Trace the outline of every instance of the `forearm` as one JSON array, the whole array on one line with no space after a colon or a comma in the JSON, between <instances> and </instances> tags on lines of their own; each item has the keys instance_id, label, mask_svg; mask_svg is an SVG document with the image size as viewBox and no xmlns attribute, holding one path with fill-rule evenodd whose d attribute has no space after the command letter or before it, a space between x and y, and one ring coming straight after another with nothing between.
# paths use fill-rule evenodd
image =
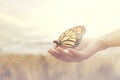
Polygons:
<instances>
[{"instance_id":1,"label":"forearm","mask_svg":"<svg viewBox=\"0 0 120 80\"><path fill-rule=\"evenodd\" d=\"M118 30L117 30L113 32L107 34L101 37L101 39L103 42L107 47L111 47L120 46L120 29Z\"/></svg>"}]
</instances>

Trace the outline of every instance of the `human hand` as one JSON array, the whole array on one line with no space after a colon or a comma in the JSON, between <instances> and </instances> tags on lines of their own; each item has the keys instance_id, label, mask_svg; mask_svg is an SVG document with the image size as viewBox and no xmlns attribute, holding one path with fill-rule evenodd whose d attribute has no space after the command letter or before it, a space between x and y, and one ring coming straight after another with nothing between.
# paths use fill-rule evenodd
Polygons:
<instances>
[{"instance_id":1,"label":"human hand","mask_svg":"<svg viewBox=\"0 0 120 80\"><path fill-rule=\"evenodd\" d=\"M65 62L79 62L85 60L95 53L106 48L106 47L102 41L98 39L86 39L88 38L82 40L80 45L76 48L67 48L59 47L52 49L49 50L49 53L58 59Z\"/></svg>"}]
</instances>

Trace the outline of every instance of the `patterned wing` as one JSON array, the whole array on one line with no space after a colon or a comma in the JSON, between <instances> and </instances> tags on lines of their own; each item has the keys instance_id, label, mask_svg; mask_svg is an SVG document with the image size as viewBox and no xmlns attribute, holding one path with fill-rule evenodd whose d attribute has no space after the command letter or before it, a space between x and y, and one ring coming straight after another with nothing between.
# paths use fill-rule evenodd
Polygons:
<instances>
[{"instance_id":1,"label":"patterned wing","mask_svg":"<svg viewBox=\"0 0 120 80\"><path fill-rule=\"evenodd\" d=\"M77 47L80 43L82 36L85 32L85 27L83 26L76 26L76 27L66 30L59 38L57 41L54 42L57 43L57 46L60 46L63 47L61 46L66 47Z\"/></svg>"}]
</instances>

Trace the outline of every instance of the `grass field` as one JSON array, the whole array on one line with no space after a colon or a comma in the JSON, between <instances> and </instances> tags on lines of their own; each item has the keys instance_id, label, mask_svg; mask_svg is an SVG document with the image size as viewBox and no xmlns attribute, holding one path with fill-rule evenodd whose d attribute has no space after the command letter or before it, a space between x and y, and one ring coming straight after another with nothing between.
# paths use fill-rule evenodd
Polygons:
<instances>
[{"instance_id":1,"label":"grass field","mask_svg":"<svg viewBox=\"0 0 120 80\"><path fill-rule=\"evenodd\" d=\"M87 60L83 61L84 62L74 63L70 63L62 62L56 59L50 55L35 55L29 54L25 55L5 54L2 53L0 56L0 80L120 80L120 53L110 54L96 54Z\"/></svg>"}]
</instances>

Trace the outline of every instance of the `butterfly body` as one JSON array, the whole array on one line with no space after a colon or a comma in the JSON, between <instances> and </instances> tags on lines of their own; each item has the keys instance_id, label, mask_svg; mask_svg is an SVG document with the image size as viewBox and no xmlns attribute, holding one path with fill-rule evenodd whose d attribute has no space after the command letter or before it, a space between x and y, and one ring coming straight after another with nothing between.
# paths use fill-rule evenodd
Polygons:
<instances>
[{"instance_id":1,"label":"butterfly body","mask_svg":"<svg viewBox=\"0 0 120 80\"><path fill-rule=\"evenodd\" d=\"M57 44L57 46L61 46L61 43L56 41L53 42Z\"/></svg>"},{"instance_id":2,"label":"butterfly body","mask_svg":"<svg viewBox=\"0 0 120 80\"><path fill-rule=\"evenodd\" d=\"M74 27L65 31L59 38L56 42L55 40L54 43L56 43L57 46L56 47L58 46L65 47L73 48L78 46L80 44L82 37L86 30L84 26L78 26Z\"/></svg>"}]
</instances>

